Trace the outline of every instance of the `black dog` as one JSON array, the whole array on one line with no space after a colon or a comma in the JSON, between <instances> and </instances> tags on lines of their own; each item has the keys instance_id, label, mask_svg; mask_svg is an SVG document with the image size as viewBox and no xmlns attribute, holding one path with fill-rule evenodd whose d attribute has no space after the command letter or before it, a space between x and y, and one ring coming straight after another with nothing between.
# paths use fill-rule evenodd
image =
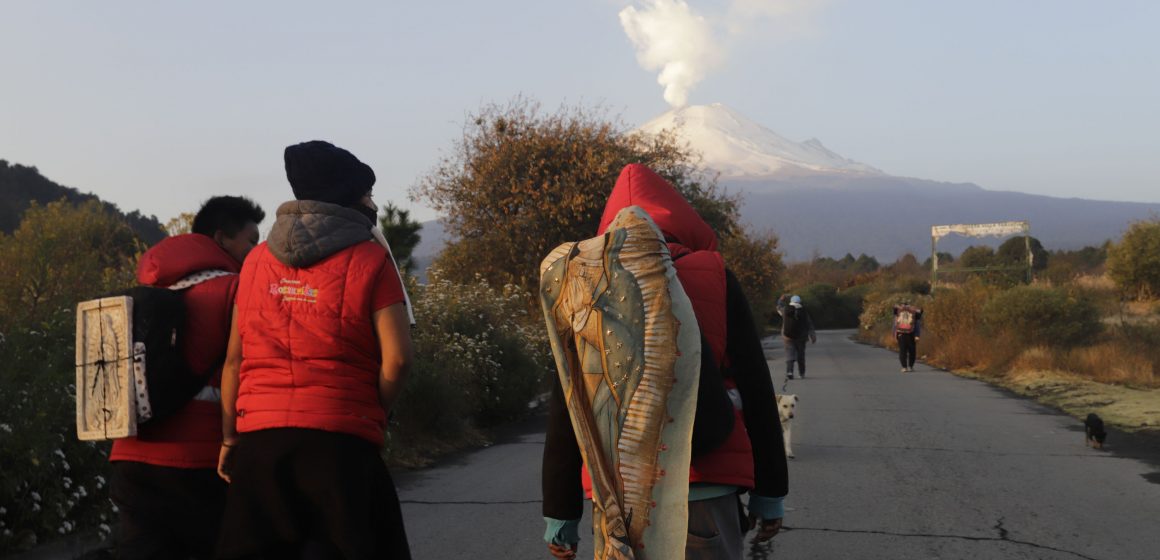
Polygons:
<instances>
[{"instance_id":1,"label":"black dog","mask_svg":"<svg viewBox=\"0 0 1160 560\"><path fill-rule=\"evenodd\" d=\"M1101 449L1107 436L1102 419L1094 413L1089 413L1084 423L1085 427L1085 445L1089 445L1096 449Z\"/></svg>"}]
</instances>

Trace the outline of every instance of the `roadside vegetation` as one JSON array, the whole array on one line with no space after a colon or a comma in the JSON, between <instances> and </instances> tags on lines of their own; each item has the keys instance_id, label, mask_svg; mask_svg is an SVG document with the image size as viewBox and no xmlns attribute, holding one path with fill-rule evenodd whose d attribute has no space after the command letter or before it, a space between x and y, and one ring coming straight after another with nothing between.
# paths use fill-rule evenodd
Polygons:
<instances>
[{"instance_id":1,"label":"roadside vegetation","mask_svg":"<svg viewBox=\"0 0 1160 560\"><path fill-rule=\"evenodd\" d=\"M932 293L922 279L925 270L908 275L883 275L868 282L859 323L859 339L895 349L891 333L893 305L906 299L924 307L925 326L918 353L929 364L988 380L1060 407L1078 417L1094 411L1124 429L1160 427L1160 304L1156 297L1160 283L1160 221L1134 223L1119 242L1072 251L1049 252L1037 244L1034 280L1030 285L1020 280L1021 272L997 270L973 274L940 274L940 284ZM1002 245L997 252L985 247L970 247L952 261L967 266L1001 267L1020 257L1016 252L1005 254ZM941 257L940 266L952 259Z\"/></svg>"}]
</instances>

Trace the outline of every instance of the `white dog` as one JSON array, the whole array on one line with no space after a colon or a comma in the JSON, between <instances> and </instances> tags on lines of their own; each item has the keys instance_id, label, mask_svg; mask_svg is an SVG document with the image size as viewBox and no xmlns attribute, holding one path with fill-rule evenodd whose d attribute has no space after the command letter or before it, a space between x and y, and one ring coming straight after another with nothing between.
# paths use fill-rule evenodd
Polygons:
<instances>
[{"instance_id":1,"label":"white dog","mask_svg":"<svg viewBox=\"0 0 1160 560\"><path fill-rule=\"evenodd\" d=\"M795 394L783 394L777 396L780 422L783 433L783 438L785 454L787 458L794 458L791 445L792 433L792 420L795 415L794 411L798 398Z\"/></svg>"}]
</instances>

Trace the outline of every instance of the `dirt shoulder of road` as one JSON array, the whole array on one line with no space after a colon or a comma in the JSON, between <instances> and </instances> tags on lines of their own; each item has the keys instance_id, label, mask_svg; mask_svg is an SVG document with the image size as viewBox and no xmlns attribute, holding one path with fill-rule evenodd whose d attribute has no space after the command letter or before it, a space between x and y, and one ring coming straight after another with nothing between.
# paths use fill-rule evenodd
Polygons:
<instances>
[{"instance_id":1,"label":"dirt shoulder of road","mask_svg":"<svg viewBox=\"0 0 1160 560\"><path fill-rule=\"evenodd\" d=\"M1145 431L1160 433L1160 389L1143 389L1100 383L1066 372L1054 371L1014 371L1002 376L983 375L968 371L950 371L954 374L991 383L1058 409L1082 421L1089 413L1095 412L1109 425L1128 432Z\"/></svg>"}]
</instances>

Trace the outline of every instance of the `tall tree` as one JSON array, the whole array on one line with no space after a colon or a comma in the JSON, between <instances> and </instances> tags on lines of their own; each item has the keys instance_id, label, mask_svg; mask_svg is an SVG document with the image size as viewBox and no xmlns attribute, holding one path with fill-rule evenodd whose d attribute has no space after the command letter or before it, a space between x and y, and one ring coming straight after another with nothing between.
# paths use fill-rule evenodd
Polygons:
<instances>
[{"instance_id":1,"label":"tall tree","mask_svg":"<svg viewBox=\"0 0 1160 560\"><path fill-rule=\"evenodd\" d=\"M998 248L995 253L996 259L1006 265L1024 265L1027 261L1027 248L1028 240L1021 236L1006 239ZM1033 262L1033 270L1040 271L1046 269L1049 263L1050 254L1036 237L1030 237L1029 241Z\"/></svg>"},{"instance_id":2,"label":"tall tree","mask_svg":"<svg viewBox=\"0 0 1160 560\"><path fill-rule=\"evenodd\" d=\"M622 168L629 163L644 163L671 182L693 205L722 238L729 236L737 222L737 200L725 195L695 167L695 157L671 135L651 136L629 131L622 123L606 118L601 111L567 106L546 115L537 104L521 98L504 105L488 105L470 118L452 152L413 188L412 193L445 215L450 241L435 263L450 280L469 281L478 273L494 285L513 284L532 293L538 284L538 267L544 255L561 243L595 236L603 208Z\"/></svg>"},{"instance_id":3,"label":"tall tree","mask_svg":"<svg viewBox=\"0 0 1160 560\"><path fill-rule=\"evenodd\" d=\"M423 226L410 218L410 211L399 208L392 202L383 207L384 213L380 218L380 226L386 239L390 245L393 255L400 269L405 273L411 273L414 266L413 252L421 239L419 232Z\"/></svg>"},{"instance_id":4,"label":"tall tree","mask_svg":"<svg viewBox=\"0 0 1160 560\"><path fill-rule=\"evenodd\" d=\"M1126 292L1138 298L1145 299L1160 296L1160 218L1133 223L1119 242L1111 246L1108 250L1107 267L1109 276Z\"/></svg>"},{"instance_id":5,"label":"tall tree","mask_svg":"<svg viewBox=\"0 0 1160 560\"><path fill-rule=\"evenodd\" d=\"M143 244L125 222L95 199L75 205L62 200L41 206L34 202L25 213L22 222L13 234L0 239L0 316L5 324L30 324L45 320L54 313L71 310L78 301L133 284L135 258L143 248Z\"/></svg>"},{"instance_id":6,"label":"tall tree","mask_svg":"<svg viewBox=\"0 0 1160 560\"><path fill-rule=\"evenodd\" d=\"M970 246L962 252L956 263L961 267L975 268L993 266L995 257L994 250L988 246Z\"/></svg>"},{"instance_id":7,"label":"tall tree","mask_svg":"<svg viewBox=\"0 0 1160 560\"><path fill-rule=\"evenodd\" d=\"M194 220L196 216L194 213L184 212L171 219L163 226L168 236L174 236L191 233Z\"/></svg>"}]
</instances>

